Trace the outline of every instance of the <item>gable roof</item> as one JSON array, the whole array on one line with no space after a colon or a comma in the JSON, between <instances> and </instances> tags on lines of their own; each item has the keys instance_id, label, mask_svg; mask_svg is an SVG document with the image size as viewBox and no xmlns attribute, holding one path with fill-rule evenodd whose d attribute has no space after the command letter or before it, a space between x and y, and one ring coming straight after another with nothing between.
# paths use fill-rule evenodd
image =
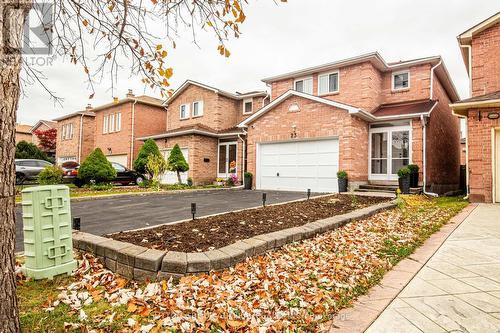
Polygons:
<instances>
[{"instance_id":1,"label":"gable roof","mask_svg":"<svg viewBox=\"0 0 500 333\"><path fill-rule=\"evenodd\" d=\"M373 111L372 110L372 115L378 118L396 117L413 116L426 115L431 112L433 108L437 105L438 101L427 99L421 100L383 104L378 107Z\"/></svg>"},{"instance_id":2,"label":"gable roof","mask_svg":"<svg viewBox=\"0 0 500 333\"><path fill-rule=\"evenodd\" d=\"M432 66L441 65L435 69L436 76L438 76L449 96L451 100L456 101L460 99L457 90L452 81L448 71L441 57L442 56L433 56L402 61L394 62L386 62L378 52L373 52L361 55L324 64L306 68L262 79L266 84L285 79L295 78L310 75L317 73L331 71L344 67L365 62L370 62L379 70L383 72L388 72L405 69L411 66L423 64L429 64Z\"/></svg>"},{"instance_id":3,"label":"gable roof","mask_svg":"<svg viewBox=\"0 0 500 333\"><path fill-rule=\"evenodd\" d=\"M43 125L47 126L50 129L54 128L56 126L56 122L55 121L43 120L39 120L35 125L31 127L30 132L34 132L39 127Z\"/></svg>"},{"instance_id":4,"label":"gable roof","mask_svg":"<svg viewBox=\"0 0 500 333\"><path fill-rule=\"evenodd\" d=\"M252 97L256 97L260 96L264 97L269 94L265 91L254 91L246 93L240 93L238 92L234 94L211 86L195 81L187 79L178 89L174 90L174 93L162 104L167 105L173 101L177 97L186 89L191 85L197 86L207 90L209 90L215 93L229 98L239 100Z\"/></svg>"},{"instance_id":5,"label":"gable roof","mask_svg":"<svg viewBox=\"0 0 500 333\"><path fill-rule=\"evenodd\" d=\"M497 13L484 20L465 31L458 36L457 35L457 40L460 46L461 51L464 63L467 71L470 76L469 72L470 68L469 51L467 46L469 46L472 44L472 40L474 36L500 22L500 12Z\"/></svg>"},{"instance_id":6,"label":"gable roof","mask_svg":"<svg viewBox=\"0 0 500 333\"><path fill-rule=\"evenodd\" d=\"M79 111L64 115L60 117L53 119L53 121L57 121L56 122L67 119L77 116L84 116L95 117L95 113L94 112L86 111Z\"/></svg>"},{"instance_id":7,"label":"gable roof","mask_svg":"<svg viewBox=\"0 0 500 333\"><path fill-rule=\"evenodd\" d=\"M500 107L500 91L495 92L466 99L460 101L450 105L454 113L458 115L466 116L468 112L468 109L481 107L482 108L496 107Z\"/></svg>"}]
</instances>

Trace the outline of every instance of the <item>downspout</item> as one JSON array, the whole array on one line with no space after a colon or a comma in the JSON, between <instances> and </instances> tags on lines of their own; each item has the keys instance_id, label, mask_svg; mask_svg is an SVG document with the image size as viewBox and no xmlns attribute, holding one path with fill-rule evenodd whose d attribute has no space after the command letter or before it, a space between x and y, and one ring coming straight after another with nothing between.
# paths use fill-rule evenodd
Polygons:
<instances>
[{"instance_id":1,"label":"downspout","mask_svg":"<svg viewBox=\"0 0 500 333\"><path fill-rule=\"evenodd\" d=\"M422 126L423 128L423 192L426 196L427 195L435 197L438 197L438 194L426 191L426 163L426 122L423 115L420 116Z\"/></svg>"},{"instance_id":2,"label":"downspout","mask_svg":"<svg viewBox=\"0 0 500 333\"><path fill-rule=\"evenodd\" d=\"M242 171L243 185L245 185L244 183L245 177L244 175L246 171L245 167L246 147L246 143L244 139L238 133L238 137L242 142L242 164L241 169ZM243 129L243 133L246 137L247 133L245 130L244 131Z\"/></svg>"},{"instance_id":3,"label":"downspout","mask_svg":"<svg viewBox=\"0 0 500 333\"><path fill-rule=\"evenodd\" d=\"M434 79L434 70L443 63L441 59L436 65L431 68L430 88L430 97L431 101L433 99L433 95Z\"/></svg>"},{"instance_id":4,"label":"downspout","mask_svg":"<svg viewBox=\"0 0 500 333\"><path fill-rule=\"evenodd\" d=\"M469 197L470 192L469 183L469 158L468 139L469 135L468 134L468 117L464 117L465 119L465 136L466 144L465 142L466 148L466 158L465 162L466 184L466 195L464 198L466 201ZM468 63L469 85L469 96L472 96L472 49L471 45L466 45L460 44L460 47L469 49L468 50Z\"/></svg>"},{"instance_id":5,"label":"downspout","mask_svg":"<svg viewBox=\"0 0 500 333\"><path fill-rule=\"evenodd\" d=\"M132 113L131 126L131 130L130 157L129 168L132 169L133 167L133 157L134 149L135 129L135 104L136 104L138 100L134 98L134 102L132 104Z\"/></svg>"},{"instance_id":6,"label":"downspout","mask_svg":"<svg viewBox=\"0 0 500 333\"><path fill-rule=\"evenodd\" d=\"M78 157L78 163L81 164L82 143L83 139L83 120L84 114L81 114L80 123L79 136L79 140Z\"/></svg>"}]
</instances>

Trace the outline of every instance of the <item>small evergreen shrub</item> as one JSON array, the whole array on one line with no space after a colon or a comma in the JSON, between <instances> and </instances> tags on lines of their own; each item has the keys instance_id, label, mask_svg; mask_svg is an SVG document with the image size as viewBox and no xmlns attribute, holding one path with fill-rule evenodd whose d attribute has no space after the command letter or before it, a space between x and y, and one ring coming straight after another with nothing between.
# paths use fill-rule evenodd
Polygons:
<instances>
[{"instance_id":1,"label":"small evergreen shrub","mask_svg":"<svg viewBox=\"0 0 500 333\"><path fill-rule=\"evenodd\" d=\"M175 144L175 145L170 153L170 154L167 161L167 169L168 171L172 171L177 173L178 183L182 184L180 172L185 172L189 170L189 165L186 161L178 144Z\"/></svg>"},{"instance_id":2,"label":"small evergreen shrub","mask_svg":"<svg viewBox=\"0 0 500 333\"><path fill-rule=\"evenodd\" d=\"M245 172L244 175L244 177L253 177L253 174L250 172Z\"/></svg>"},{"instance_id":3,"label":"small evergreen shrub","mask_svg":"<svg viewBox=\"0 0 500 333\"><path fill-rule=\"evenodd\" d=\"M190 177L188 177L187 180L187 185L190 187L194 186L193 185L193 179Z\"/></svg>"},{"instance_id":4,"label":"small evergreen shrub","mask_svg":"<svg viewBox=\"0 0 500 333\"><path fill-rule=\"evenodd\" d=\"M133 165L135 171L142 174L148 174L149 177L152 177L152 175L148 173L146 166L147 165L148 157L152 155L164 158L163 157L156 143L153 139L147 139L144 143L140 150L138 155Z\"/></svg>"},{"instance_id":5,"label":"small evergreen shrub","mask_svg":"<svg viewBox=\"0 0 500 333\"><path fill-rule=\"evenodd\" d=\"M146 172L152 176L150 180L151 186L157 190L159 190L159 176L166 172L167 168L167 164L164 158L160 154L160 156L153 154L148 156L146 166Z\"/></svg>"},{"instance_id":6,"label":"small evergreen shrub","mask_svg":"<svg viewBox=\"0 0 500 333\"><path fill-rule=\"evenodd\" d=\"M113 168L111 164L106 158L100 148L96 148L85 160L81 165L78 171L77 177L85 183L88 184L92 181L96 184L107 183L115 179L117 174L115 169Z\"/></svg>"},{"instance_id":7,"label":"small evergreen shrub","mask_svg":"<svg viewBox=\"0 0 500 333\"><path fill-rule=\"evenodd\" d=\"M338 180L339 179L347 179L348 176L346 171L342 170L339 170L337 173Z\"/></svg>"},{"instance_id":8,"label":"small evergreen shrub","mask_svg":"<svg viewBox=\"0 0 500 333\"><path fill-rule=\"evenodd\" d=\"M43 160L51 162L51 160L47 155L46 153L41 150L34 144L23 140L16 144L15 158L18 159L34 159Z\"/></svg>"},{"instance_id":9,"label":"small evergreen shrub","mask_svg":"<svg viewBox=\"0 0 500 333\"><path fill-rule=\"evenodd\" d=\"M410 169L407 167L403 167L399 169L397 173L399 178L403 178L409 176L410 174Z\"/></svg>"},{"instance_id":10,"label":"small evergreen shrub","mask_svg":"<svg viewBox=\"0 0 500 333\"><path fill-rule=\"evenodd\" d=\"M412 175L413 174L420 172L419 171L419 166L415 164L409 164L407 167Z\"/></svg>"},{"instance_id":11,"label":"small evergreen shrub","mask_svg":"<svg viewBox=\"0 0 500 333\"><path fill-rule=\"evenodd\" d=\"M38 180L39 184L44 185L53 185L62 183L64 173L61 167L54 165L52 166L48 166L46 167L40 172L38 176Z\"/></svg>"}]
</instances>

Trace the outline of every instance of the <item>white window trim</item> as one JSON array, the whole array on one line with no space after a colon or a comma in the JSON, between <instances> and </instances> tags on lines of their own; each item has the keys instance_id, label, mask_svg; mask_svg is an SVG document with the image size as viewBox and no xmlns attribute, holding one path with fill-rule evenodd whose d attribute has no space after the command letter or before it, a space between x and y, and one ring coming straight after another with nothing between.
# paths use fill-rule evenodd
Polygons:
<instances>
[{"instance_id":1,"label":"white window trim","mask_svg":"<svg viewBox=\"0 0 500 333\"><path fill-rule=\"evenodd\" d=\"M108 126L109 120L108 115L105 115L103 118L103 130L102 128L103 134L107 134L108 132Z\"/></svg>"},{"instance_id":2,"label":"white window trim","mask_svg":"<svg viewBox=\"0 0 500 333\"><path fill-rule=\"evenodd\" d=\"M391 73L391 90L394 91L399 91L406 90L410 89L411 78L410 69L406 70L394 72ZM395 88L395 83L394 79L395 75L403 74L407 73L408 75L408 87Z\"/></svg>"},{"instance_id":3,"label":"white window trim","mask_svg":"<svg viewBox=\"0 0 500 333\"><path fill-rule=\"evenodd\" d=\"M340 89L340 74L339 70L335 70L337 71L328 72L319 74L318 77L318 95L321 96L338 93ZM325 77L324 76L328 77L333 74L337 74L337 90L333 91L323 92L320 91L320 83L321 77Z\"/></svg>"},{"instance_id":4,"label":"white window trim","mask_svg":"<svg viewBox=\"0 0 500 333\"><path fill-rule=\"evenodd\" d=\"M251 114L253 113L253 98L248 98L243 100L243 110L242 110L244 115ZM247 103L251 103L252 105L252 110L250 112L246 112L245 106Z\"/></svg>"},{"instance_id":5,"label":"white window trim","mask_svg":"<svg viewBox=\"0 0 500 333\"><path fill-rule=\"evenodd\" d=\"M116 120L115 128L115 132L117 132L121 131L121 112L117 112L115 115L115 122Z\"/></svg>"},{"instance_id":6,"label":"white window trim","mask_svg":"<svg viewBox=\"0 0 500 333\"><path fill-rule=\"evenodd\" d=\"M311 80L311 88L312 88L310 93L308 92L301 92L303 93L313 95L314 91L314 81L313 76L306 76L308 77L303 77L295 79L293 85L293 90L297 91L296 88L296 83L299 81Z\"/></svg>"},{"instance_id":7,"label":"white window trim","mask_svg":"<svg viewBox=\"0 0 500 333\"><path fill-rule=\"evenodd\" d=\"M181 104L179 107L179 118L182 120L189 119L190 117L190 105L188 104ZM184 117L182 117L182 107L185 106L186 112L186 116Z\"/></svg>"},{"instance_id":8,"label":"white window trim","mask_svg":"<svg viewBox=\"0 0 500 333\"><path fill-rule=\"evenodd\" d=\"M204 106L204 105L203 101L199 100L198 101L194 101L192 104L192 108L193 112L192 117L194 118L203 116L204 112L203 108ZM199 114L195 115L194 113L195 109L194 105L196 104L194 103L198 103L198 108Z\"/></svg>"},{"instance_id":9,"label":"white window trim","mask_svg":"<svg viewBox=\"0 0 500 333\"><path fill-rule=\"evenodd\" d=\"M70 132L69 130L70 135L69 139L72 139L73 137L73 123L70 123L69 126Z\"/></svg>"},{"instance_id":10,"label":"white window trim","mask_svg":"<svg viewBox=\"0 0 500 333\"><path fill-rule=\"evenodd\" d=\"M109 115L109 119L108 126L109 124L108 131L110 133L116 132L115 131L115 114L111 114Z\"/></svg>"}]
</instances>

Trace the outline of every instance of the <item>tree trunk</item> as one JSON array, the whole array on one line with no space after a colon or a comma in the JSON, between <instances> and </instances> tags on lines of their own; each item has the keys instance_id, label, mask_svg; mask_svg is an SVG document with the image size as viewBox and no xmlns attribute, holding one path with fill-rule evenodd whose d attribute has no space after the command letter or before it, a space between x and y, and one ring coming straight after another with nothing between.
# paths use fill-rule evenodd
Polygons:
<instances>
[{"instance_id":1,"label":"tree trunk","mask_svg":"<svg viewBox=\"0 0 500 333\"><path fill-rule=\"evenodd\" d=\"M20 92L19 77L21 66L21 57L18 49L21 44L20 40L26 15L31 7L31 1L26 2L18 1L4 1L0 3L0 120L0 248L0 332L20 332L19 314L18 310L16 292L14 244L15 240L15 168L14 164L15 148L15 132L16 114Z\"/></svg>"},{"instance_id":2,"label":"tree trunk","mask_svg":"<svg viewBox=\"0 0 500 333\"><path fill-rule=\"evenodd\" d=\"M181 184L182 184L181 176L180 171L177 170L176 173L177 173L178 183Z\"/></svg>"}]
</instances>

